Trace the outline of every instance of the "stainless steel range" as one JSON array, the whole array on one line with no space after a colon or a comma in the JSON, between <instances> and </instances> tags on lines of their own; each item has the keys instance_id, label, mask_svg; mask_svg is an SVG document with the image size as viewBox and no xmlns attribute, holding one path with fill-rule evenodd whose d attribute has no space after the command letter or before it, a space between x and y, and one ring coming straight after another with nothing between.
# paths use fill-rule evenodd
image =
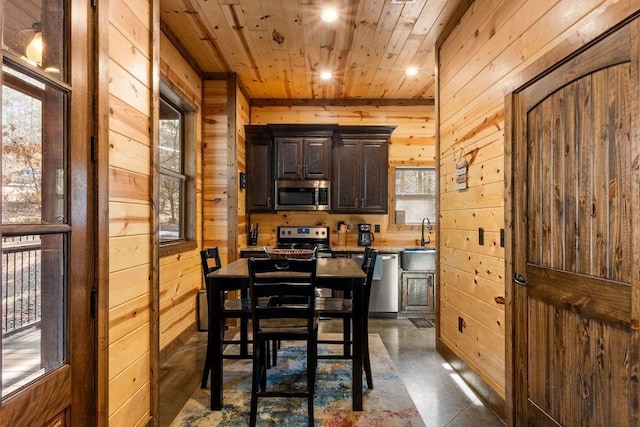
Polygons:
<instances>
[{"instance_id":1,"label":"stainless steel range","mask_svg":"<svg viewBox=\"0 0 640 427\"><path fill-rule=\"evenodd\" d=\"M284 249L310 249L317 248L317 257L331 257L330 238L330 227L314 226L310 227L304 226L279 226L277 234L277 248Z\"/></svg>"}]
</instances>

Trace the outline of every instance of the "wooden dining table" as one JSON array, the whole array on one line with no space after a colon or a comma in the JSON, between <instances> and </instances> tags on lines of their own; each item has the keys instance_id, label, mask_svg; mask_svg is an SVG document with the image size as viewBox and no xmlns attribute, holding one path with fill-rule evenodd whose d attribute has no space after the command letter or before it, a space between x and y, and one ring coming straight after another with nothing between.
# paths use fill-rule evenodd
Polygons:
<instances>
[{"instance_id":1,"label":"wooden dining table","mask_svg":"<svg viewBox=\"0 0 640 427\"><path fill-rule=\"evenodd\" d=\"M367 321L368 313L364 313L363 306L363 291L366 275L355 260L347 258L317 258L316 287L344 291L352 294L354 318L363 320L353 324L352 393L352 407L354 411L362 411L363 405L362 375L363 367L363 324ZM209 311L208 338L209 342L207 359L211 361L211 410L220 410L223 405L223 362L225 319L217 314L222 306L227 291L235 291L240 290L245 296L248 289L248 271L247 258L241 258L211 273L207 277L210 292Z\"/></svg>"}]
</instances>

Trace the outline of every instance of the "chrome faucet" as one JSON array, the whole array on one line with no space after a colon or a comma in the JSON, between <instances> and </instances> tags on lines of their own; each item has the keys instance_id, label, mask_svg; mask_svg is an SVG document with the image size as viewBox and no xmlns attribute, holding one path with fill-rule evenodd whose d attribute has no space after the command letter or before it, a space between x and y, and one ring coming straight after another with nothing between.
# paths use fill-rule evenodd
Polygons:
<instances>
[{"instance_id":1,"label":"chrome faucet","mask_svg":"<svg viewBox=\"0 0 640 427\"><path fill-rule=\"evenodd\" d=\"M427 228L429 231L432 230L432 226L430 222L428 217L426 217L422 220L421 241L421 246L425 246L425 245L430 243L430 237L428 234L426 240L425 239L424 231L425 229L425 220L427 223Z\"/></svg>"}]
</instances>

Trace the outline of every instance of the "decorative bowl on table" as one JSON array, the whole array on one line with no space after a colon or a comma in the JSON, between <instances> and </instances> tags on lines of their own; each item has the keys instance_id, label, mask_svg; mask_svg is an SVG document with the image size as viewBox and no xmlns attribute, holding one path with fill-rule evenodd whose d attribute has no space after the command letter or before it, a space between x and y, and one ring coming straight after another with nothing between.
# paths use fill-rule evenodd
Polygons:
<instances>
[{"instance_id":1,"label":"decorative bowl on table","mask_svg":"<svg viewBox=\"0 0 640 427\"><path fill-rule=\"evenodd\" d=\"M285 249L271 248L265 247L264 250L268 257L272 259L310 259L314 257L316 253L316 249Z\"/></svg>"}]
</instances>

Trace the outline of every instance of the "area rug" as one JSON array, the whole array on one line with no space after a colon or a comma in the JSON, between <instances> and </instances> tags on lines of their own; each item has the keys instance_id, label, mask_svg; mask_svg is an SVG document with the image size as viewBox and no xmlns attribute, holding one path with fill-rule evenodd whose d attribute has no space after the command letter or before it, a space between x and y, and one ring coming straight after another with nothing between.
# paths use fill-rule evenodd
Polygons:
<instances>
[{"instance_id":1,"label":"area rug","mask_svg":"<svg viewBox=\"0 0 640 427\"><path fill-rule=\"evenodd\" d=\"M431 328L435 327L435 324L434 320L429 320L422 318L409 318L409 319L416 327L420 329Z\"/></svg>"},{"instance_id":2,"label":"area rug","mask_svg":"<svg viewBox=\"0 0 640 427\"><path fill-rule=\"evenodd\" d=\"M314 416L316 426L365 426L369 427L388 426L425 426L394 365L378 334L371 334L369 339L374 389L366 389L366 379L363 373L363 412L352 411L351 370L351 360L318 360ZM249 421L251 374L251 360L246 360L225 361L224 382L224 405L221 411L209 411L210 395L208 389L197 389L172 423L170 427L203 426L247 426ZM307 426L306 399L290 398L261 398L258 403L258 425ZM286 384L287 389L294 384L303 389L306 379L306 350L302 343L284 342L278 353L278 365L269 370L269 385L285 375L294 379ZM320 354L338 351L337 346L320 345ZM322 339L331 339L333 334L320 334Z\"/></svg>"}]
</instances>

